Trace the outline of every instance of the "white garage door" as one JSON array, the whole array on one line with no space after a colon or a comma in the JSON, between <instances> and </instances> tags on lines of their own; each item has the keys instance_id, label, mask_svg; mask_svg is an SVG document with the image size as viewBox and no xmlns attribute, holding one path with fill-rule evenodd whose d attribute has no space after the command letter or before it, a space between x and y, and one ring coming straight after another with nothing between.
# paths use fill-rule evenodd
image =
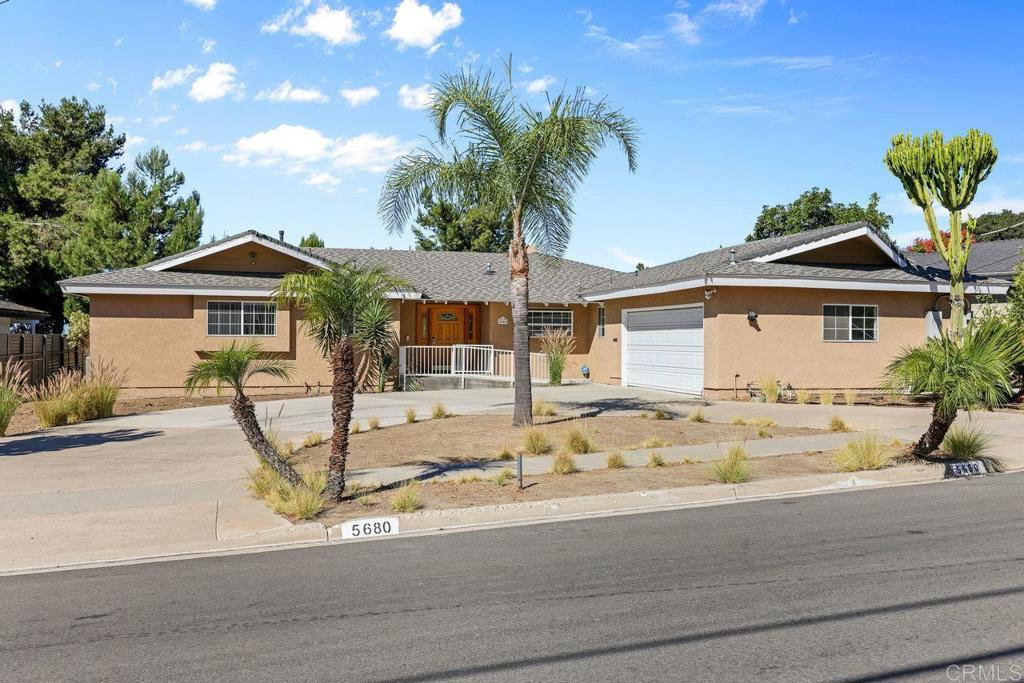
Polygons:
<instances>
[{"instance_id":1,"label":"white garage door","mask_svg":"<svg viewBox=\"0 0 1024 683\"><path fill-rule=\"evenodd\" d=\"M624 382L627 386L651 388L684 393L701 394L703 390L703 306L629 311L625 313Z\"/></svg>"}]
</instances>

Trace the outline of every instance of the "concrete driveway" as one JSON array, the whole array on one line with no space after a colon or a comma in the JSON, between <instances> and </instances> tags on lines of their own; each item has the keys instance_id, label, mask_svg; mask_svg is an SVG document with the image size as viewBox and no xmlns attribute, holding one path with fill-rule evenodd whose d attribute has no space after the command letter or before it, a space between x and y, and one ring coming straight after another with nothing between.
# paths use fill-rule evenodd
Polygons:
<instances>
[{"instance_id":1,"label":"concrete driveway","mask_svg":"<svg viewBox=\"0 0 1024 683\"><path fill-rule=\"evenodd\" d=\"M0 440L0 571L37 566L50 566L248 546L286 541L321 540L322 529L293 527L245 493L245 471L256 463L226 406L209 406L110 419ZM916 431L928 423L927 409L774 405L720 402L703 408L713 421L728 421L733 415L768 415L783 425L824 427L832 414L841 414L854 428ZM356 399L355 419L379 418L383 425L403 423L406 408L412 407L424 418L438 400L456 414L511 414L513 391L505 388L359 395ZM694 400L675 394L602 385L536 387L535 396L567 406L584 406L606 412L631 412L657 405L683 413L694 409ZM330 397L257 403L258 416L273 418L285 438L297 439L314 430L330 434ZM1024 435L1022 416L996 413L977 416L996 436L996 452L1011 453Z\"/></svg>"}]
</instances>

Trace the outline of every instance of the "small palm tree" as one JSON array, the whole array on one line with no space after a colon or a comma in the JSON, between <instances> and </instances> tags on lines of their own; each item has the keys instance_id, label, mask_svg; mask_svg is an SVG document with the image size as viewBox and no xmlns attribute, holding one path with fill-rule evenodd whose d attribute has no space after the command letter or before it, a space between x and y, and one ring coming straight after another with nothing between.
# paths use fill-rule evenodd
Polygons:
<instances>
[{"instance_id":1,"label":"small palm tree","mask_svg":"<svg viewBox=\"0 0 1024 683\"><path fill-rule=\"evenodd\" d=\"M393 324L393 310L389 301L381 299L370 303L361 311L357 324L357 336L365 353L365 366L364 381L373 382L377 391L383 392L387 382L388 375L394 364L394 351L398 344L398 339Z\"/></svg>"},{"instance_id":2,"label":"small palm tree","mask_svg":"<svg viewBox=\"0 0 1024 683\"><path fill-rule=\"evenodd\" d=\"M331 500L340 501L345 491L345 472L349 449L349 434L356 382L355 347L365 348L366 339L361 321L372 307L385 305L390 310L387 293L408 287L405 283L391 276L381 267L361 268L341 263L328 270L287 274L273 294L281 306L293 302L304 311L303 326L325 358L329 359L332 373L332 421L333 429L326 494Z\"/></svg>"},{"instance_id":3,"label":"small palm tree","mask_svg":"<svg viewBox=\"0 0 1024 683\"><path fill-rule=\"evenodd\" d=\"M1011 376L1014 367L1024 361L1024 345L1015 329L998 318L989 318L968 325L961 340L951 333L930 340L921 346L907 349L887 367L885 387L890 390L907 390L916 395L929 394L935 397L931 422L927 430L914 447L912 453L916 457L926 456L940 447L959 410L971 410L978 407L990 408L999 405L1012 395Z\"/></svg>"},{"instance_id":4,"label":"small palm tree","mask_svg":"<svg viewBox=\"0 0 1024 683\"><path fill-rule=\"evenodd\" d=\"M290 365L285 361L274 358L266 358L258 342L248 341L240 344L234 342L194 363L186 378L185 389L190 394L202 388L215 386L218 394L225 385L234 389L235 395L230 405L233 417L239 425L249 444L260 459L289 482L296 485L302 482L300 475L277 451L267 439L260 426L252 401L245 394L244 387L253 376L264 375L286 380L290 377Z\"/></svg>"},{"instance_id":5,"label":"small palm tree","mask_svg":"<svg viewBox=\"0 0 1024 683\"><path fill-rule=\"evenodd\" d=\"M472 201L504 211L511 217L512 233L508 254L511 279L515 399L513 425L532 424L532 398L528 333L529 265L526 239L538 245L544 253L562 254L571 238L574 195L600 150L608 143L617 143L625 154L630 172L636 169L637 130L634 121L603 101L592 101L584 88L547 98L546 112L537 110L531 103L517 101L509 58L504 82L491 73L481 74L467 71L441 77L429 111L437 139L436 145L399 158L387 175L377 209L389 231L400 232L414 213L425 190L430 189L436 197L464 206ZM449 136L448 123L453 114L457 133Z\"/></svg>"}]
</instances>

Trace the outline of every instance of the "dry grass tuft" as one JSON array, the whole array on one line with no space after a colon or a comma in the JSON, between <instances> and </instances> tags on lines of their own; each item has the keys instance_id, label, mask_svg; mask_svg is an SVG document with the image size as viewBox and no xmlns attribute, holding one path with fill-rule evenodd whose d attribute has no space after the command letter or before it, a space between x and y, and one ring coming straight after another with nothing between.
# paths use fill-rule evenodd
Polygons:
<instances>
[{"instance_id":1,"label":"dry grass tuft","mask_svg":"<svg viewBox=\"0 0 1024 683\"><path fill-rule=\"evenodd\" d=\"M648 449L664 448L672 445L670 443L658 437L650 437L641 443L641 448Z\"/></svg>"},{"instance_id":2,"label":"dry grass tuft","mask_svg":"<svg viewBox=\"0 0 1024 683\"><path fill-rule=\"evenodd\" d=\"M315 432L306 436L303 442L303 448L310 448L318 446L325 442L325 438L323 434L319 432Z\"/></svg>"},{"instance_id":3,"label":"dry grass tuft","mask_svg":"<svg viewBox=\"0 0 1024 683\"><path fill-rule=\"evenodd\" d=\"M664 467L666 464L664 459L662 455L656 450L652 450L649 454L647 462L647 467L651 468L658 467Z\"/></svg>"},{"instance_id":4,"label":"dry grass tuft","mask_svg":"<svg viewBox=\"0 0 1024 683\"><path fill-rule=\"evenodd\" d=\"M725 459L714 464L711 469L711 476L716 480L723 483L742 483L748 481L752 477L748 461L748 454L742 446L733 446L727 453Z\"/></svg>"},{"instance_id":5,"label":"dry grass tuft","mask_svg":"<svg viewBox=\"0 0 1024 683\"><path fill-rule=\"evenodd\" d=\"M851 389L847 389L843 391L844 401L847 406L851 406L855 405L858 394L855 390Z\"/></svg>"},{"instance_id":6,"label":"dry grass tuft","mask_svg":"<svg viewBox=\"0 0 1024 683\"><path fill-rule=\"evenodd\" d=\"M595 452L596 448L585 430L581 426L571 425L565 432L563 439L566 450L573 454L583 454Z\"/></svg>"},{"instance_id":7,"label":"dry grass tuft","mask_svg":"<svg viewBox=\"0 0 1024 683\"><path fill-rule=\"evenodd\" d=\"M845 472L881 469L889 466L895 454L893 450L874 434L865 434L849 442L835 453L833 461L838 470Z\"/></svg>"},{"instance_id":8,"label":"dry grass tuft","mask_svg":"<svg viewBox=\"0 0 1024 683\"><path fill-rule=\"evenodd\" d=\"M746 419L741 416L737 415L731 418L730 423L734 425L746 425L747 423Z\"/></svg>"},{"instance_id":9,"label":"dry grass tuft","mask_svg":"<svg viewBox=\"0 0 1024 683\"><path fill-rule=\"evenodd\" d=\"M606 465L608 469L620 469L628 467L626 461L623 455L620 451L614 451L607 456Z\"/></svg>"},{"instance_id":10,"label":"dry grass tuft","mask_svg":"<svg viewBox=\"0 0 1024 683\"><path fill-rule=\"evenodd\" d=\"M766 373L761 376L759 380L767 403L774 403L778 402L781 392L781 387L779 379L770 373Z\"/></svg>"},{"instance_id":11,"label":"dry grass tuft","mask_svg":"<svg viewBox=\"0 0 1024 683\"><path fill-rule=\"evenodd\" d=\"M834 402L834 396L833 392L827 391L822 391L819 395L819 403L822 405L826 405L831 406Z\"/></svg>"},{"instance_id":12,"label":"dry grass tuft","mask_svg":"<svg viewBox=\"0 0 1024 683\"><path fill-rule=\"evenodd\" d=\"M350 429L350 434L358 434L362 431L360 422L358 420L354 420L351 424Z\"/></svg>"},{"instance_id":13,"label":"dry grass tuft","mask_svg":"<svg viewBox=\"0 0 1024 683\"><path fill-rule=\"evenodd\" d=\"M507 446L503 446L498 452L495 457L499 460L511 460L515 459L515 456L511 449Z\"/></svg>"},{"instance_id":14,"label":"dry grass tuft","mask_svg":"<svg viewBox=\"0 0 1024 683\"><path fill-rule=\"evenodd\" d=\"M544 417L553 416L557 415L556 407L553 404L543 400L537 400L533 402L532 411L533 416Z\"/></svg>"},{"instance_id":15,"label":"dry grass tuft","mask_svg":"<svg viewBox=\"0 0 1024 683\"><path fill-rule=\"evenodd\" d=\"M405 417L405 422L408 424L414 424L417 420L417 413L414 407L410 407L405 409L404 413Z\"/></svg>"},{"instance_id":16,"label":"dry grass tuft","mask_svg":"<svg viewBox=\"0 0 1024 683\"><path fill-rule=\"evenodd\" d=\"M578 470L574 457L571 453L560 453L555 456L552 464L551 473L554 474L567 475L577 472Z\"/></svg>"},{"instance_id":17,"label":"dry grass tuft","mask_svg":"<svg viewBox=\"0 0 1024 683\"><path fill-rule=\"evenodd\" d=\"M435 402L431 408L431 417L434 419L444 419L454 417L454 413L450 412L442 402Z\"/></svg>"},{"instance_id":18,"label":"dry grass tuft","mask_svg":"<svg viewBox=\"0 0 1024 683\"><path fill-rule=\"evenodd\" d=\"M829 426L829 430L833 432L849 432L853 430L839 415L833 415L830 420Z\"/></svg>"},{"instance_id":19,"label":"dry grass tuft","mask_svg":"<svg viewBox=\"0 0 1024 683\"><path fill-rule=\"evenodd\" d=\"M19 360L6 363L0 363L0 437L5 436L9 424L14 414L23 401L23 394L26 388L28 375L27 368Z\"/></svg>"},{"instance_id":20,"label":"dry grass tuft","mask_svg":"<svg viewBox=\"0 0 1024 683\"><path fill-rule=\"evenodd\" d=\"M811 398L811 392L806 389L797 389L795 392L795 400L797 404L806 404L810 402Z\"/></svg>"},{"instance_id":21,"label":"dry grass tuft","mask_svg":"<svg viewBox=\"0 0 1024 683\"><path fill-rule=\"evenodd\" d=\"M380 429L380 421L378 417L370 417L367 422L368 428L371 431Z\"/></svg>"},{"instance_id":22,"label":"dry grass tuft","mask_svg":"<svg viewBox=\"0 0 1024 683\"><path fill-rule=\"evenodd\" d=\"M659 408L654 411L652 418L655 420L672 420L672 415L660 408Z\"/></svg>"},{"instance_id":23,"label":"dry grass tuft","mask_svg":"<svg viewBox=\"0 0 1024 683\"><path fill-rule=\"evenodd\" d=\"M690 414L688 419L692 422L697 423L708 423L709 421L704 412L702 408L698 408Z\"/></svg>"},{"instance_id":24,"label":"dry grass tuft","mask_svg":"<svg viewBox=\"0 0 1024 683\"><path fill-rule=\"evenodd\" d=\"M951 459L960 460L971 460L979 458L988 450L991 442L991 436L979 427L972 425L966 426L954 426L948 432L942 444L943 449Z\"/></svg>"},{"instance_id":25,"label":"dry grass tuft","mask_svg":"<svg viewBox=\"0 0 1024 683\"><path fill-rule=\"evenodd\" d=\"M773 419L768 417L756 417L749 420L748 424L758 427L776 427L778 426L777 422Z\"/></svg>"},{"instance_id":26,"label":"dry grass tuft","mask_svg":"<svg viewBox=\"0 0 1024 683\"><path fill-rule=\"evenodd\" d=\"M498 486L502 487L508 484L511 480L515 479L515 474L511 469L505 468L494 477L494 483Z\"/></svg>"},{"instance_id":27,"label":"dry grass tuft","mask_svg":"<svg viewBox=\"0 0 1024 683\"><path fill-rule=\"evenodd\" d=\"M250 481L248 488L253 495L264 500L277 513L296 519L310 520L319 515L328 504L322 492L326 489L327 477L326 471L309 473L303 476L303 484L297 485L290 484L272 469L261 463L257 468L248 472Z\"/></svg>"},{"instance_id":28,"label":"dry grass tuft","mask_svg":"<svg viewBox=\"0 0 1024 683\"><path fill-rule=\"evenodd\" d=\"M553 445L550 440L543 431L535 427L531 427L524 432L522 448L523 452L534 455L541 455L549 453L553 450Z\"/></svg>"},{"instance_id":29,"label":"dry grass tuft","mask_svg":"<svg viewBox=\"0 0 1024 683\"><path fill-rule=\"evenodd\" d=\"M399 489L390 499L390 507L393 512L398 513L404 513L413 512L423 507L420 493L419 484L415 482L411 482Z\"/></svg>"}]
</instances>

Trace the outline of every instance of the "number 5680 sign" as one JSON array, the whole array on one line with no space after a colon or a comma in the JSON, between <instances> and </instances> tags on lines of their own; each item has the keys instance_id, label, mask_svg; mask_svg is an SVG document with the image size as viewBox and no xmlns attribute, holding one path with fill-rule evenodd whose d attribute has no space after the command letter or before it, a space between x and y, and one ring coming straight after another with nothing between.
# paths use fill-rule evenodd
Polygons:
<instances>
[{"instance_id":1,"label":"number 5680 sign","mask_svg":"<svg viewBox=\"0 0 1024 683\"><path fill-rule=\"evenodd\" d=\"M383 517L381 518L371 518L356 520L344 523L342 530L342 539L348 539L393 535L399 534L399 523L397 518L391 517Z\"/></svg>"}]
</instances>

